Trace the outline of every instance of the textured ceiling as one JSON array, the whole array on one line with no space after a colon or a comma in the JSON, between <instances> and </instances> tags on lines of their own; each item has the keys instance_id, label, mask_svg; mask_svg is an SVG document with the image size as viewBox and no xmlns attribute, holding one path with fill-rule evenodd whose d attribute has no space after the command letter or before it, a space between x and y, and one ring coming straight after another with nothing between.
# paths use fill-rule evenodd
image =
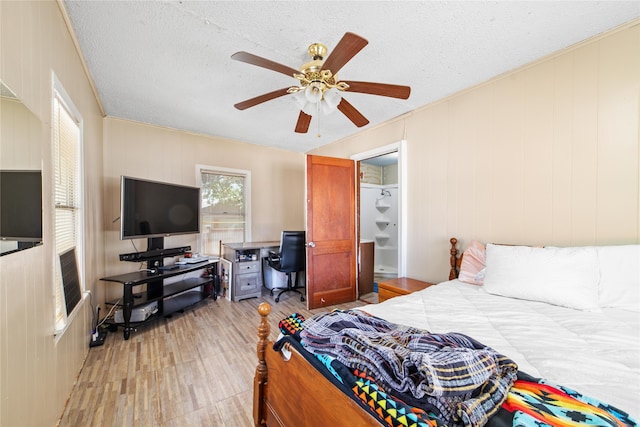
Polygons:
<instances>
[{"instance_id":1,"label":"textured ceiling","mask_svg":"<svg viewBox=\"0 0 640 427\"><path fill-rule=\"evenodd\" d=\"M296 84L297 80L276 72L229 59L234 52L246 51L297 69L308 60L307 48L312 43L321 42L331 50L346 32L353 32L367 39L370 43L340 70L340 79L411 85L411 96L406 100L347 92L343 96L369 120L371 127L629 21L640 16L640 1L452 1L339 1L74 1L63 1L106 115L115 117L290 150L304 152L361 131L339 111L313 119L307 135L293 132L300 111L288 95L242 111L235 109L234 104L259 95Z\"/></svg>"}]
</instances>

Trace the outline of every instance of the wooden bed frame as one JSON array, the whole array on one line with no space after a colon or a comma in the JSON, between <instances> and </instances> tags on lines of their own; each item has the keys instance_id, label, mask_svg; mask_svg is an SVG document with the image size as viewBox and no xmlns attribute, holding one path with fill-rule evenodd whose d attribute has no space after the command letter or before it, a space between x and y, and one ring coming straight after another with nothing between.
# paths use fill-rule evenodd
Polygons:
<instances>
[{"instance_id":1,"label":"wooden bed frame","mask_svg":"<svg viewBox=\"0 0 640 427\"><path fill-rule=\"evenodd\" d=\"M253 413L255 426L286 427L305 426L368 427L381 424L379 420L364 410L354 401L337 388L300 355L294 348L285 344L285 346L291 353L289 360L285 360L282 354L273 350L273 342L268 339L270 332L268 317L271 311L271 306L267 302L260 304L258 310L261 320L258 330L257 356L258 360L254 378L254 390ZM456 278L459 271L460 261L456 247L457 239L451 237L450 280ZM322 396L322 400L316 400L312 396Z\"/></svg>"}]
</instances>

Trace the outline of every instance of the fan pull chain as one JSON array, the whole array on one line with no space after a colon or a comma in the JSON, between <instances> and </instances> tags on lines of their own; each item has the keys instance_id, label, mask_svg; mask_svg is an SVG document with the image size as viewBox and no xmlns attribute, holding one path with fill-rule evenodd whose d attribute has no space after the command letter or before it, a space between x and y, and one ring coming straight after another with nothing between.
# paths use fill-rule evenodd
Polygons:
<instances>
[{"instance_id":1,"label":"fan pull chain","mask_svg":"<svg viewBox=\"0 0 640 427\"><path fill-rule=\"evenodd\" d=\"M317 127L317 138L319 138L321 137L320 130L320 104L322 101L321 99L320 101L316 103L317 114L316 115L317 119L316 123Z\"/></svg>"}]
</instances>

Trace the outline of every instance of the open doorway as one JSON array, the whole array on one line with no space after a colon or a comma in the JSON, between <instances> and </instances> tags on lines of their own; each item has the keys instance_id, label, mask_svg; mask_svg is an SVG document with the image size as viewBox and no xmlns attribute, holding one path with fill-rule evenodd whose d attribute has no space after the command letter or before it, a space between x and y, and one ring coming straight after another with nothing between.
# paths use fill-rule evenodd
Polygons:
<instances>
[{"instance_id":1,"label":"open doorway","mask_svg":"<svg viewBox=\"0 0 640 427\"><path fill-rule=\"evenodd\" d=\"M372 274L373 286L383 279L406 276L405 248L406 242L406 201L405 140L352 156L352 159L359 161L358 203L360 244L359 249L359 268L360 278L368 280L368 275ZM360 287L364 290L360 295L369 290L367 283L360 283Z\"/></svg>"},{"instance_id":2,"label":"open doorway","mask_svg":"<svg viewBox=\"0 0 640 427\"><path fill-rule=\"evenodd\" d=\"M397 151L360 161L360 244L373 243L373 269L374 279L377 283L380 279L398 277L398 240L399 236L398 219L399 204Z\"/></svg>"}]
</instances>

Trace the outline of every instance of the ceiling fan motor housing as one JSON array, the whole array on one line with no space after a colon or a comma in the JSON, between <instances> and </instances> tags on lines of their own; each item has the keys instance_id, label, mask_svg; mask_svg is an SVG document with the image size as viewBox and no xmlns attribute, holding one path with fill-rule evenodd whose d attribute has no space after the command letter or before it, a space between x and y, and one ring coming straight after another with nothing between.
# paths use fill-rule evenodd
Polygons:
<instances>
[{"instance_id":1,"label":"ceiling fan motor housing","mask_svg":"<svg viewBox=\"0 0 640 427\"><path fill-rule=\"evenodd\" d=\"M319 43L315 43L311 45L310 45L308 49L309 54L313 60L321 60L325 57L328 50L326 46L323 44Z\"/></svg>"}]
</instances>

